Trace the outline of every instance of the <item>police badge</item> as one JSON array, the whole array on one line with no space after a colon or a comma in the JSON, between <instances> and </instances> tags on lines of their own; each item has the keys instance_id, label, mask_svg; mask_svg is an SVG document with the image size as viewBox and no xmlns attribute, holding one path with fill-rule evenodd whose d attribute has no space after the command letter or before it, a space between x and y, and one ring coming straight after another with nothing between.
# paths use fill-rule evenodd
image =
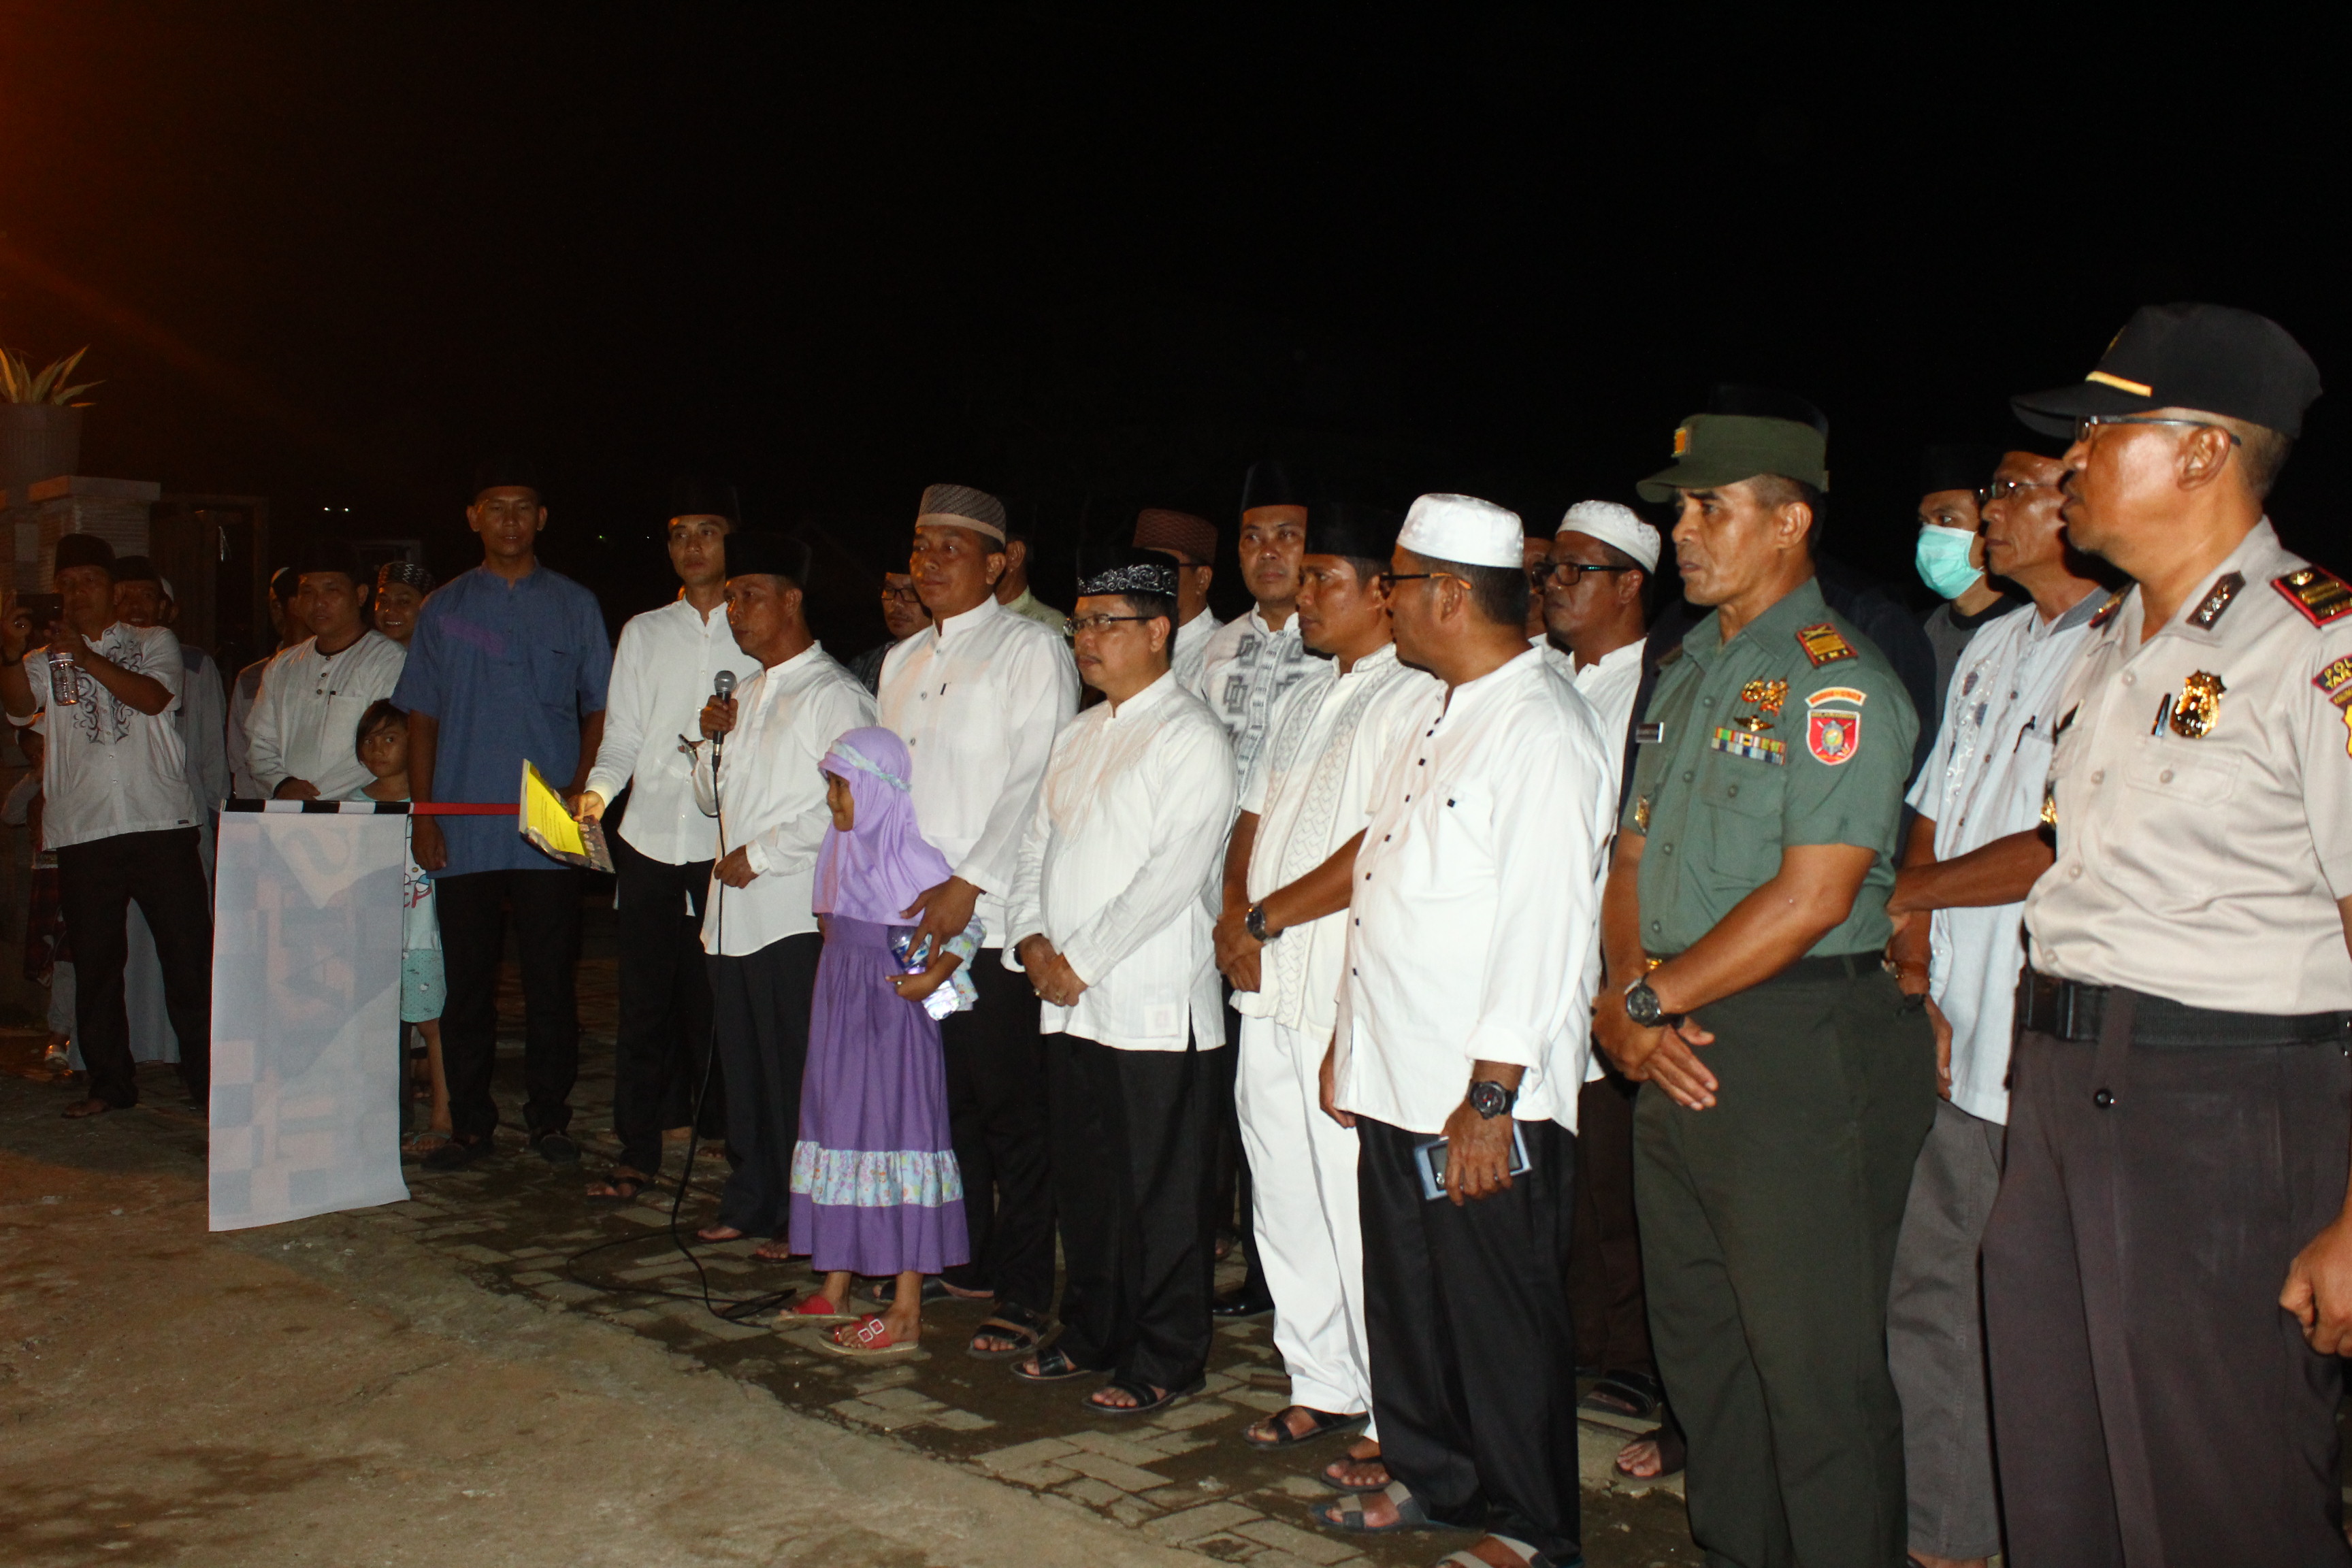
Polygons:
<instances>
[{"instance_id":1,"label":"police badge","mask_svg":"<svg viewBox=\"0 0 2352 1568\"><path fill-rule=\"evenodd\" d=\"M2201 739L2210 734L2218 721L2219 703L2226 687L2219 676L2200 670L2188 676L2171 710L2168 725L2175 734L2186 739Z\"/></svg>"}]
</instances>

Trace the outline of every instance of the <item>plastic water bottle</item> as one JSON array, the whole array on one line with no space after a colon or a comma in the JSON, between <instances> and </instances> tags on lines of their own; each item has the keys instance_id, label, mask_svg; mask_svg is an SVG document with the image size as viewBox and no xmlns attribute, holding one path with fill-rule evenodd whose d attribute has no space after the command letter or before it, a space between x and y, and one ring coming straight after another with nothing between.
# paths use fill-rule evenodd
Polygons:
<instances>
[{"instance_id":1,"label":"plastic water bottle","mask_svg":"<svg viewBox=\"0 0 2352 1568\"><path fill-rule=\"evenodd\" d=\"M52 704L58 706L75 705L78 701L78 668L72 655L61 642L53 642L47 651Z\"/></svg>"}]
</instances>

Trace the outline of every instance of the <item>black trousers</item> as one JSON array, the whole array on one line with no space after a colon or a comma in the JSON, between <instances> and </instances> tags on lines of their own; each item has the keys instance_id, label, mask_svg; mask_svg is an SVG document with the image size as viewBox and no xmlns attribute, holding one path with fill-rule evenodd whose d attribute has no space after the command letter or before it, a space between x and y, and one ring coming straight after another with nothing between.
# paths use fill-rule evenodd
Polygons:
<instances>
[{"instance_id":1,"label":"black trousers","mask_svg":"<svg viewBox=\"0 0 2352 1568\"><path fill-rule=\"evenodd\" d=\"M800 1126L800 1108L816 969L822 950L821 935L814 932L782 938L746 956L708 958L720 1069L730 1085L727 1139L733 1167L719 1205L718 1222L754 1237L788 1235L791 1170Z\"/></svg>"},{"instance_id":2,"label":"black trousers","mask_svg":"<svg viewBox=\"0 0 2352 1568\"><path fill-rule=\"evenodd\" d=\"M579 1070L576 968L580 953L580 874L569 869L498 870L434 878L448 994L440 1026L454 1135L469 1142L492 1134L501 1120L491 1089L496 1051L496 997L509 904L512 909L526 1013L524 1123L531 1139L566 1129L572 1113L567 1100Z\"/></svg>"},{"instance_id":3,"label":"black trousers","mask_svg":"<svg viewBox=\"0 0 2352 1568\"><path fill-rule=\"evenodd\" d=\"M1981 1248L1997 1465L2005 1513L2007 1561L2017 1568L2133 1568L2352 1563L2342 1533L2336 1415L2342 1363L2314 1352L2277 1299L2292 1258L2338 1214L2352 1158L2352 1068L2341 1042L2209 1048L2133 1045L2126 994L2110 991L2101 1041L2068 1043L2037 1032L2021 1033L2014 1053L2005 1171Z\"/></svg>"},{"instance_id":4,"label":"black trousers","mask_svg":"<svg viewBox=\"0 0 2352 1568\"><path fill-rule=\"evenodd\" d=\"M1366 1326L1375 1419L1387 1469L1440 1521L1513 1537L1561 1562L1577 1558L1580 1524L1573 1339L1559 1268L1572 1181L1575 1138L1552 1122L1520 1122L1530 1163L1507 1190L1457 1206L1448 1198L1425 1199L1412 1149L1422 1136L1360 1115L1359 1184L1364 1247Z\"/></svg>"},{"instance_id":5,"label":"black trousers","mask_svg":"<svg viewBox=\"0 0 2352 1568\"><path fill-rule=\"evenodd\" d=\"M621 1147L617 1163L651 1174L660 1170L663 1129L690 1121L709 1054L711 1007L709 978L698 936L713 862L674 865L646 857L617 833L606 836L615 865L619 1003L615 1046L613 1126ZM724 1126L720 1083L713 1073L702 1122L706 1132Z\"/></svg>"},{"instance_id":6,"label":"black trousers","mask_svg":"<svg viewBox=\"0 0 2352 1568\"><path fill-rule=\"evenodd\" d=\"M1066 1273L1060 1345L1077 1364L1167 1390L1186 1388L1203 1373L1212 1336L1213 1136L1210 1058L1220 1053L1119 1050L1066 1033L1045 1037L1056 1184Z\"/></svg>"},{"instance_id":7,"label":"black trousers","mask_svg":"<svg viewBox=\"0 0 2352 1568\"><path fill-rule=\"evenodd\" d=\"M1609 1373L1637 1372L1654 1375L1633 1192L1633 1112L1636 1087L1612 1071L1582 1086L1580 1094L1570 1247L1566 1263L1568 1292L1579 1358L1584 1365Z\"/></svg>"},{"instance_id":8,"label":"black trousers","mask_svg":"<svg viewBox=\"0 0 2352 1568\"><path fill-rule=\"evenodd\" d=\"M1045 1314L1053 1305L1055 1213L1046 1110L1046 1073L1039 1033L1037 1000L1024 974L1003 969L999 948L980 951L970 967L979 997L973 1010L951 1014L940 1023L952 1142L964 1184L971 1262L945 1270L944 1279L960 1289L994 1292L999 1300Z\"/></svg>"},{"instance_id":9,"label":"black trousers","mask_svg":"<svg viewBox=\"0 0 2352 1568\"><path fill-rule=\"evenodd\" d=\"M198 852L199 829L189 827L110 836L58 849L60 903L75 963L75 1033L89 1071L89 1095L119 1109L137 1104L138 1093L124 993L128 905L136 900L153 936L162 972L167 1017L179 1042L181 1076L192 1098L203 1104L209 1095L212 927L209 889Z\"/></svg>"}]
</instances>

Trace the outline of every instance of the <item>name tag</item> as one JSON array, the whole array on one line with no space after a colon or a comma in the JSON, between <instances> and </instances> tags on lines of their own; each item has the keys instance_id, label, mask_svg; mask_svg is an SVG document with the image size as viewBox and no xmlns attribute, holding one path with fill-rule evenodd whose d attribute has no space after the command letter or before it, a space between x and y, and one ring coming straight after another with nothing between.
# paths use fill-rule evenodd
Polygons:
<instances>
[{"instance_id":1,"label":"name tag","mask_svg":"<svg viewBox=\"0 0 2352 1568\"><path fill-rule=\"evenodd\" d=\"M1665 727L1663 721L1645 721L1635 724L1633 734L1636 744L1664 743L1665 736Z\"/></svg>"}]
</instances>

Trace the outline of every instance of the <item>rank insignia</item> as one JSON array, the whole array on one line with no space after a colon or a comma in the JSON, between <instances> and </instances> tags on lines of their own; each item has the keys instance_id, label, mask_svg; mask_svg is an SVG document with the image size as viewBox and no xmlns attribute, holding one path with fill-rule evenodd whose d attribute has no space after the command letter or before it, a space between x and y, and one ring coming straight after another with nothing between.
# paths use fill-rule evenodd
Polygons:
<instances>
[{"instance_id":1,"label":"rank insignia","mask_svg":"<svg viewBox=\"0 0 2352 1568\"><path fill-rule=\"evenodd\" d=\"M1646 834L1650 825L1652 805L1650 795L1644 795L1637 797L1633 813L1634 822L1637 829Z\"/></svg>"},{"instance_id":2,"label":"rank insignia","mask_svg":"<svg viewBox=\"0 0 2352 1568\"><path fill-rule=\"evenodd\" d=\"M2095 629L2104 626L2118 613L2131 591L2127 588L2116 590L2093 615L2086 625L2091 628Z\"/></svg>"},{"instance_id":3,"label":"rank insignia","mask_svg":"<svg viewBox=\"0 0 2352 1568\"><path fill-rule=\"evenodd\" d=\"M2168 722L2173 733L2186 739L2201 739L2209 735L2218 721L2219 703L2226 687L2219 676L2200 670L2186 677L2181 692L2172 704Z\"/></svg>"},{"instance_id":4,"label":"rank insignia","mask_svg":"<svg viewBox=\"0 0 2352 1568\"><path fill-rule=\"evenodd\" d=\"M1794 635L1813 667L1818 668L1830 663L1858 657L1857 653L1831 623L1823 622L1800 628Z\"/></svg>"},{"instance_id":5,"label":"rank insignia","mask_svg":"<svg viewBox=\"0 0 2352 1568\"><path fill-rule=\"evenodd\" d=\"M1829 766L1842 765L1858 752L1862 715L1859 709L1866 702L1866 694L1852 688L1830 687L1808 696L1807 747L1816 760Z\"/></svg>"},{"instance_id":6,"label":"rank insignia","mask_svg":"<svg viewBox=\"0 0 2352 1568\"><path fill-rule=\"evenodd\" d=\"M1741 728L1722 727L1717 729L1709 743L1710 750L1734 756L1777 765L1786 765L1786 743Z\"/></svg>"},{"instance_id":7,"label":"rank insignia","mask_svg":"<svg viewBox=\"0 0 2352 1568\"><path fill-rule=\"evenodd\" d=\"M2347 730L2347 755L2352 755L2352 655L2331 661L2314 679L2313 683L2342 714Z\"/></svg>"},{"instance_id":8,"label":"rank insignia","mask_svg":"<svg viewBox=\"0 0 2352 1568\"><path fill-rule=\"evenodd\" d=\"M2334 574L2317 566L2306 566L2273 579L2273 584L2314 626L2325 626L2352 612L2352 586Z\"/></svg>"},{"instance_id":9,"label":"rank insignia","mask_svg":"<svg viewBox=\"0 0 2352 1568\"><path fill-rule=\"evenodd\" d=\"M2245 584L2242 574L2231 572L2218 579L2211 589L2188 618L2189 625L2202 630L2210 630Z\"/></svg>"},{"instance_id":10,"label":"rank insignia","mask_svg":"<svg viewBox=\"0 0 2352 1568\"><path fill-rule=\"evenodd\" d=\"M1784 679L1757 679L1747 681L1739 692L1739 701L1756 706L1760 711L1738 718L1735 721L1752 733L1773 728L1767 715L1776 716L1780 712L1788 692L1788 682Z\"/></svg>"}]
</instances>

